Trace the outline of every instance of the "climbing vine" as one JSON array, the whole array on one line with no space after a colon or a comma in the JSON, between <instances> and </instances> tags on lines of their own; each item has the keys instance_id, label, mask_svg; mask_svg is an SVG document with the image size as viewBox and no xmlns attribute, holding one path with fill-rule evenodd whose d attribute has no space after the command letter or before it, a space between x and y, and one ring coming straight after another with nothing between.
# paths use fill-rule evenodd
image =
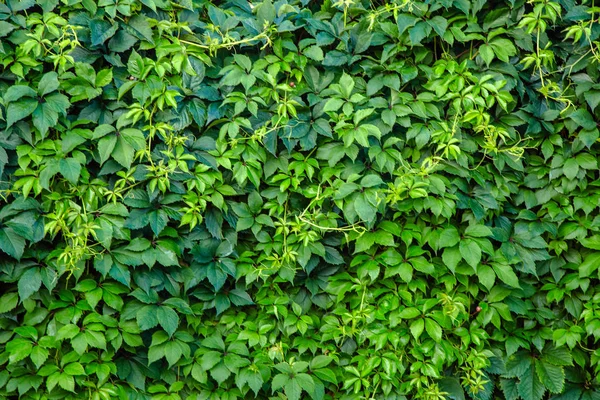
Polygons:
<instances>
[{"instance_id":1,"label":"climbing vine","mask_svg":"<svg viewBox=\"0 0 600 400\"><path fill-rule=\"evenodd\" d=\"M0 398L45 399L375 399L586 400L600 397L600 296L598 292L600 257L598 149L600 10L592 0L419 1L307 0L222 1L188 0L8 0L0 2Z\"/></svg>"}]
</instances>

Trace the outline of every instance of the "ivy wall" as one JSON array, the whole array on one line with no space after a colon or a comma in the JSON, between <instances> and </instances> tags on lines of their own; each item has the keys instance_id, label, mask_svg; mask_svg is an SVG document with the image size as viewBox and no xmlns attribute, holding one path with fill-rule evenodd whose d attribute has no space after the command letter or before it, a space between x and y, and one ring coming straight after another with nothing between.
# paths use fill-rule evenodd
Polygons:
<instances>
[{"instance_id":1,"label":"ivy wall","mask_svg":"<svg viewBox=\"0 0 600 400\"><path fill-rule=\"evenodd\" d=\"M600 319L599 114L600 8L591 0L324 0L207 1L203 0L8 0L0 2L0 399L363 399L600 400Z\"/></svg>"}]
</instances>

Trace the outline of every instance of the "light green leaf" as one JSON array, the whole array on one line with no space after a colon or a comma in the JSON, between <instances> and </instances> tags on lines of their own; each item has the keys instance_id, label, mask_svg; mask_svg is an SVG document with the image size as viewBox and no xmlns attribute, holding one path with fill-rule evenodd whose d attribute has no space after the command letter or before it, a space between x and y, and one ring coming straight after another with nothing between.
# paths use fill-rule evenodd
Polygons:
<instances>
[{"instance_id":1,"label":"light green leaf","mask_svg":"<svg viewBox=\"0 0 600 400\"><path fill-rule=\"evenodd\" d=\"M299 400L301 395L302 389L297 379L290 379L284 386L284 391L288 399L289 400Z\"/></svg>"},{"instance_id":2,"label":"light green leaf","mask_svg":"<svg viewBox=\"0 0 600 400\"><path fill-rule=\"evenodd\" d=\"M24 98L17 102L10 103L7 108L6 113L7 111L6 122L8 127L12 126L16 122L21 120L32 114L38 106L38 101L34 99L30 98Z\"/></svg>"},{"instance_id":3,"label":"light green leaf","mask_svg":"<svg viewBox=\"0 0 600 400\"><path fill-rule=\"evenodd\" d=\"M345 102L343 99L335 98L331 98L326 102L324 107L323 110L325 112L334 112L340 109Z\"/></svg>"},{"instance_id":4,"label":"light green leaf","mask_svg":"<svg viewBox=\"0 0 600 400\"><path fill-rule=\"evenodd\" d=\"M58 378L58 385L65 390L75 393L75 386L74 379L72 376L65 373L62 373Z\"/></svg>"},{"instance_id":5,"label":"light green leaf","mask_svg":"<svg viewBox=\"0 0 600 400\"><path fill-rule=\"evenodd\" d=\"M489 66L494 57L494 52L491 46L487 44L482 44L479 48L479 52L481 56L485 63Z\"/></svg>"},{"instance_id":6,"label":"light green leaf","mask_svg":"<svg viewBox=\"0 0 600 400\"><path fill-rule=\"evenodd\" d=\"M71 375L86 375L85 371L82 365L78 362L72 362L64 367L64 373Z\"/></svg>"},{"instance_id":7,"label":"light green leaf","mask_svg":"<svg viewBox=\"0 0 600 400\"><path fill-rule=\"evenodd\" d=\"M579 165L576 158L570 158L565 161L565 163L563 166L563 171L566 177L570 180L574 179L577 175L579 171Z\"/></svg>"},{"instance_id":8,"label":"light green leaf","mask_svg":"<svg viewBox=\"0 0 600 400\"><path fill-rule=\"evenodd\" d=\"M323 51L319 46L313 45L314 46L310 46L303 50L303 54L308 57L316 61L323 61L324 57L324 55Z\"/></svg>"},{"instance_id":9,"label":"light green leaf","mask_svg":"<svg viewBox=\"0 0 600 400\"><path fill-rule=\"evenodd\" d=\"M158 322L165 331L171 336L175 333L179 324L179 318L177 314L171 307L165 306L160 306L157 311L157 316Z\"/></svg>"},{"instance_id":10,"label":"light green leaf","mask_svg":"<svg viewBox=\"0 0 600 400\"><path fill-rule=\"evenodd\" d=\"M339 82L342 93L346 99L349 99L351 94L354 89L355 84L354 80L351 75L350 75L345 72L343 72Z\"/></svg>"},{"instance_id":11,"label":"light green leaf","mask_svg":"<svg viewBox=\"0 0 600 400\"><path fill-rule=\"evenodd\" d=\"M477 268L477 275L481 283L485 286L487 290L491 290L494 285L496 275L495 274L493 269L487 265L480 264Z\"/></svg>"},{"instance_id":12,"label":"light green leaf","mask_svg":"<svg viewBox=\"0 0 600 400\"><path fill-rule=\"evenodd\" d=\"M482 254L481 250L478 244L474 240L470 239L463 239L459 245L460 253L463 259L472 267L476 269L481 260Z\"/></svg>"},{"instance_id":13,"label":"light green leaf","mask_svg":"<svg viewBox=\"0 0 600 400\"><path fill-rule=\"evenodd\" d=\"M429 318L425 318L425 329L427 333L434 341L439 342L441 341L442 335L442 330L439 324L433 320Z\"/></svg>"},{"instance_id":14,"label":"light green leaf","mask_svg":"<svg viewBox=\"0 0 600 400\"><path fill-rule=\"evenodd\" d=\"M492 263L491 265L494 271L500 280L511 287L518 288L520 287L518 278L510 265L503 264L497 263Z\"/></svg>"},{"instance_id":15,"label":"light green leaf","mask_svg":"<svg viewBox=\"0 0 600 400\"><path fill-rule=\"evenodd\" d=\"M456 268L458 264L462 259L461 253L458 245L453 247L446 248L442 254L442 259L444 263L452 273L455 273Z\"/></svg>"},{"instance_id":16,"label":"light green leaf","mask_svg":"<svg viewBox=\"0 0 600 400\"><path fill-rule=\"evenodd\" d=\"M411 333L416 340L418 340L424 329L424 319L418 319L413 321L410 325L409 329L410 329Z\"/></svg>"},{"instance_id":17,"label":"light green leaf","mask_svg":"<svg viewBox=\"0 0 600 400\"><path fill-rule=\"evenodd\" d=\"M600 267L600 252L592 252L587 255L579 267L579 277L584 278L589 277L595 271ZM0 245L2 243L0 240Z\"/></svg>"},{"instance_id":18,"label":"light green leaf","mask_svg":"<svg viewBox=\"0 0 600 400\"><path fill-rule=\"evenodd\" d=\"M573 359L571 351L565 347L556 347L552 344L548 344L544 349L542 353L542 360L546 363L548 363L559 366L573 366Z\"/></svg>"}]
</instances>

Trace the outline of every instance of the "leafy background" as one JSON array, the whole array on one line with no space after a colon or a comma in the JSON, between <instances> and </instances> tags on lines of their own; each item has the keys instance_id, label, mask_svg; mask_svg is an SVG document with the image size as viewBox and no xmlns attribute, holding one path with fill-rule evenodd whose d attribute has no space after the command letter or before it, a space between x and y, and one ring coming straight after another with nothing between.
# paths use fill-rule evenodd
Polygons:
<instances>
[{"instance_id":1,"label":"leafy background","mask_svg":"<svg viewBox=\"0 0 600 400\"><path fill-rule=\"evenodd\" d=\"M600 241L597 107L600 102L598 9L593 1L551 0L322 1L284 0L258 2L185 0L7 0L0 5L0 398L47 399L229 399L248 398L301 399L600 399L600 330Z\"/></svg>"}]
</instances>

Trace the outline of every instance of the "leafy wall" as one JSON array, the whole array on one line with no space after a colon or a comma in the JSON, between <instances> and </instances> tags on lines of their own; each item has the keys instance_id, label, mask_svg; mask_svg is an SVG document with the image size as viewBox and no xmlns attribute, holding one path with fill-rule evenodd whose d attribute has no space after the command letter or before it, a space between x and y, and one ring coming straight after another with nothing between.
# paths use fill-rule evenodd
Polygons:
<instances>
[{"instance_id":1,"label":"leafy wall","mask_svg":"<svg viewBox=\"0 0 600 400\"><path fill-rule=\"evenodd\" d=\"M406 399L600 399L600 330L600 240L597 107L600 102L598 9L593 1L341 0L214 1L194 0L8 0L0 5L0 398L45 399Z\"/></svg>"}]
</instances>

